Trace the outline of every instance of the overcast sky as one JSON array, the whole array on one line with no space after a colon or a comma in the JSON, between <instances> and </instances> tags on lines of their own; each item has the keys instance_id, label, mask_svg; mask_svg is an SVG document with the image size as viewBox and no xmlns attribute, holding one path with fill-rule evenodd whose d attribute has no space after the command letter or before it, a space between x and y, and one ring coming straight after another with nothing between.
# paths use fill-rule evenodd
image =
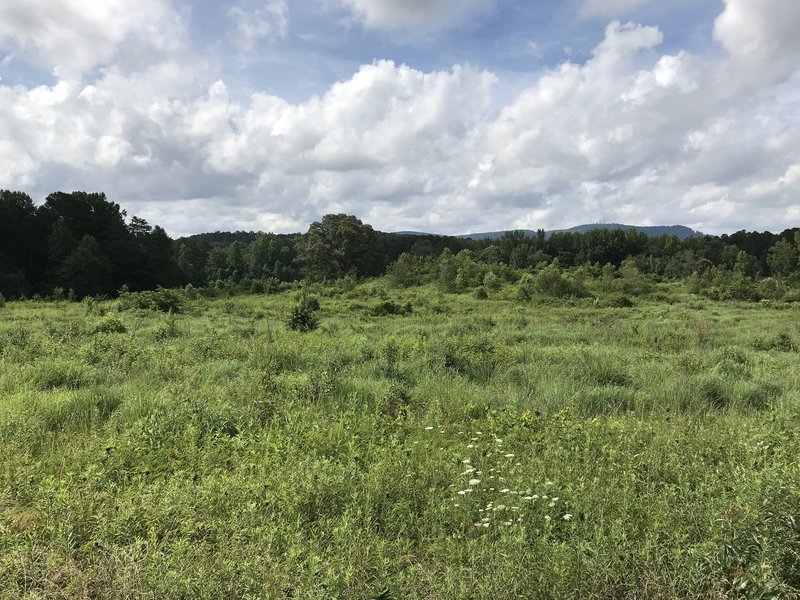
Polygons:
<instances>
[{"instance_id":1,"label":"overcast sky","mask_svg":"<svg viewBox=\"0 0 800 600\"><path fill-rule=\"evenodd\" d=\"M238 0L231 2L167 0L1 0L0 11L0 187L26 191L39 203L52 191L102 191L125 208L176 235L218 230L306 231L309 223L332 211L353 214L383 231L416 230L449 233L517 228L557 228L600 221L636 224L683 224L710 233L800 227L800 0Z\"/></svg>"}]
</instances>

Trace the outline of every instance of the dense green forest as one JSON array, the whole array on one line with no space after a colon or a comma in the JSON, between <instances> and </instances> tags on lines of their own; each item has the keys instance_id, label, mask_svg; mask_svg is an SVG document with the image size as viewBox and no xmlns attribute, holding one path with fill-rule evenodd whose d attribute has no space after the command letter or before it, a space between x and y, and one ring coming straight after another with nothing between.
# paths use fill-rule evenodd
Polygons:
<instances>
[{"instance_id":1,"label":"dense green forest","mask_svg":"<svg viewBox=\"0 0 800 600\"><path fill-rule=\"evenodd\" d=\"M793 299L800 284L798 258L800 228L787 229L780 234L739 231L731 235L692 237L682 240L675 236L652 237L631 229L595 229L583 233L557 232L547 237L542 229L533 236L521 231L508 232L498 239L476 240L447 236L381 233L350 215L327 215L302 234L220 232L203 234L172 240L162 228L135 216L129 218L125 210L101 193L53 193L39 206L24 192L1 190L0 195L0 292L6 298L114 296L121 290L137 291L189 285L220 290L250 292L275 291L284 282L306 279L319 281L387 274L399 287L434 282L449 291L483 287L487 277L516 281L528 270L570 276L561 293L579 295L581 277L619 276L620 270L656 281L689 278L693 291L720 299Z\"/></svg>"}]
</instances>

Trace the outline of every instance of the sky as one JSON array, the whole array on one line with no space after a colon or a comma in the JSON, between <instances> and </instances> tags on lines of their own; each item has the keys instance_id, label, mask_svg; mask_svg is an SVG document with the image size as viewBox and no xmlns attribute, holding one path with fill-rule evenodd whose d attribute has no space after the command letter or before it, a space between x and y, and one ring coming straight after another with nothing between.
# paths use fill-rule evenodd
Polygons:
<instances>
[{"instance_id":1,"label":"sky","mask_svg":"<svg viewBox=\"0 0 800 600\"><path fill-rule=\"evenodd\" d=\"M53 191L101 191L124 208L177 236L216 230L296 232L328 213L351 213L382 231L413 230L448 234L509 229L562 228L584 223L613 222L640 225L685 225L713 235L743 229L781 231L800 222L800 0L288 0L135 0L3 0L0 4L0 189L24 190L39 204Z\"/></svg>"}]
</instances>

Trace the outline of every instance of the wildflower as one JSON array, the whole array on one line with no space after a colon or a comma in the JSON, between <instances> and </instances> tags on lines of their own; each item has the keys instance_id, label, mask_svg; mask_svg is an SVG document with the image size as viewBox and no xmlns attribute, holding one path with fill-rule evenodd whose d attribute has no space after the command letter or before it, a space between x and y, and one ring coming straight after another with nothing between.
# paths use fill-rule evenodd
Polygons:
<instances>
[{"instance_id":1,"label":"wildflower","mask_svg":"<svg viewBox=\"0 0 800 600\"><path fill-rule=\"evenodd\" d=\"M563 515L563 520L568 521L572 519L573 515L568 513Z\"/></svg>"},{"instance_id":2,"label":"wildflower","mask_svg":"<svg viewBox=\"0 0 800 600\"><path fill-rule=\"evenodd\" d=\"M504 455L507 458L513 458L516 456L512 453L508 453Z\"/></svg>"},{"instance_id":3,"label":"wildflower","mask_svg":"<svg viewBox=\"0 0 800 600\"><path fill-rule=\"evenodd\" d=\"M470 486L474 486L479 484L481 480L479 479L470 479L468 483Z\"/></svg>"},{"instance_id":4,"label":"wildflower","mask_svg":"<svg viewBox=\"0 0 800 600\"><path fill-rule=\"evenodd\" d=\"M500 490L500 493L508 493L510 490L508 488L504 488Z\"/></svg>"},{"instance_id":5,"label":"wildflower","mask_svg":"<svg viewBox=\"0 0 800 600\"><path fill-rule=\"evenodd\" d=\"M551 519L550 515L545 515L544 519L546 522L550 522L551 520Z\"/></svg>"},{"instance_id":6,"label":"wildflower","mask_svg":"<svg viewBox=\"0 0 800 600\"><path fill-rule=\"evenodd\" d=\"M474 432L479 436L483 434L481 433L483 432L479 431Z\"/></svg>"},{"instance_id":7,"label":"wildflower","mask_svg":"<svg viewBox=\"0 0 800 600\"><path fill-rule=\"evenodd\" d=\"M435 429L431 426L427 426L426 428L425 426L425 430L431 430Z\"/></svg>"},{"instance_id":8,"label":"wildflower","mask_svg":"<svg viewBox=\"0 0 800 600\"><path fill-rule=\"evenodd\" d=\"M485 523L483 523L483 527L486 528L487 528L491 525L487 522Z\"/></svg>"},{"instance_id":9,"label":"wildflower","mask_svg":"<svg viewBox=\"0 0 800 600\"><path fill-rule=\"evenodd\" d=\"M462 490L458 491L457 493L462 496L466 495L466 491Z\"/></svg>"},{"instance_id":10,"label":"wildflower","mask_svg":"<svg viewBox=\"0 0 800 600\"><path fill-rule=\"evenodd\" d=\"M504 522L505 525L508 526L512 525L512 521L508 521Z\"/></svg>"},{"instance_id":11,"label":"wildflower","mask_svg":"<svg viewBox=\"0 0 800 600\"><path fill-rule=\"evenodd\" d=\"M475 445L473 444L469 444L468 443L467 448L471 449L475 447Z\"/></svg>"},{"instance_id":12,"label":"wildflower","mask_svg":"<svg viewBox=\"0 0 800 600\"><path fill-rule=\"evenodd\" d=\"M471 461L471 459L469 458L467 458L461 461L463 462L461 463L465 464L469 464Z\"/></svg>"}]
</instances>

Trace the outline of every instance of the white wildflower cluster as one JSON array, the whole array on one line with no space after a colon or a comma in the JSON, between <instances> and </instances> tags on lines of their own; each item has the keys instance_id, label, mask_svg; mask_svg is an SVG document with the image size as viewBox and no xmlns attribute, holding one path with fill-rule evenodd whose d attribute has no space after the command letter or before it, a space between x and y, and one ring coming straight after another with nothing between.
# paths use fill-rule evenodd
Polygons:
<instances>
[{"instance_id":1,"label":"white wildflower cluster","mask_svg":"<svg viewBox=\"0 0 800 600\"><path fill-rule=\"evenodd\" d=\"M523 463L516 462L516 454L503 449L503 440L498 436L477 431L470 433L461 431L457 434L466 438L464 445L465 452L457 459L462 467L457 483L451 486L457 490L452 505L468 512L476 511L473 526L482 530L495 527L506 528L538 523L550 527L555 521L570 521L574 516L564 510L561 499L553 493L554 482L547 480L539 484L541 493L535 493L530 487L522 489L517 485L522 475L517 472ZM467 505L461 503L469 497Z\"/></svg>"},{"instance_id":2,"label":"white wildflower cluster","mask_svg":"<svg viewBox=\"0 0 800 600\"><path fill-rule=\"evenodd\" d=\"M448 486L454 490L453 506L475 516L473 522L475 527L480 529L507 528L540 524L540 526L551 527L558 521L568 522L573 519L573 514L567 511L560 498L554 494L554 481L546 480L534 487L542 486L537 494L529 486L523 489L519 486L521 462L517 460L516 453L503 449L503 439L492 433L458 431L457 436L465 438L464 451L457 459L460 469L457 482ZM446 426L425 425L423 430L433 436L446 433Z\"/></svg>"}]
</instances>

